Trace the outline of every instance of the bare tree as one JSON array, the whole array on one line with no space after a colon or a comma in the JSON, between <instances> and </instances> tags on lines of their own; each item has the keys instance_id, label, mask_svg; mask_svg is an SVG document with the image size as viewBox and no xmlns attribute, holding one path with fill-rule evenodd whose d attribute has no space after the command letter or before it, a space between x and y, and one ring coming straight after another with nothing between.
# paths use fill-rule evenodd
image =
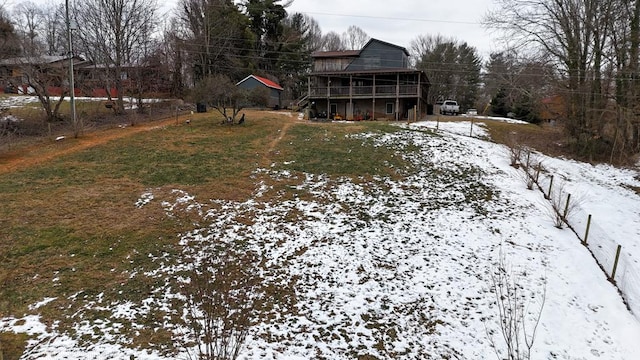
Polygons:
<instances>
[{"instance_id":1,"label":"bare tree","mask_svg":"<svg viewBox=\"0 0 640 360\"><path fill-rule=\"evenodd\" d=\"M162 61L160 50L160 44L153 40L153 35L154 27L149 24L143 24L140 31L143 37L151 40L143 42L138 46L134 47L131 52L131 62L133 71L132 78L132 82L128 88L129 94L136 98L137 107L136 105L137 113L141 114L145 112L145 108L143 102L143 96L149 92L157 92L159 87L163 85L167 72Z\"/></svg>"},{"instance_id":2,"label":"bare tree","mask_svg":"<svg viewBox=\"0 0 640 360\"><path fill-rule=\"evenodd\" d=\"M45 113L47 122L53 122L61 120L60 107L69 91L68 80L68 67L64 57L43 55L45 47L44 39L42 35L44 28L45 16L42 8L31 2L24 2L17 5L14 9L14 16L18 19L17 34L14 40L23 56L15 57L8 60L11 65L19 67L21 72L20 83L15 85L25 85L28 91L33 92L37 97ZM55 88L61 88L61 94L51 92Z\"/></svg>"},{"instance_id":3,"label":"bare tree","mask_svg":"<svg viewBox=\"0 0 640 360\"><path fill-rule=\"evenodd\" d=\"M200 81L194 88L191 95L192 100L197 103L203 103L217 110L224 118L223 123L233 123L239 112L251 102L249 97L250 92L235 85L228 76L219 74L208 77Z\"/></svg>"},{"instance_id":4,"label":"bare tree","mask_svg":"<svg viewBox=\"0 0 640 360\"><path fill-rule=\"evenodd\" d=\"M13 10L13 15L17 20L15 21L18 32L24 39L22 43L23 45L23 52L30 55L40 54L44 43L39 39L42 31L42 25L44 22L45 15L41 7L30 1L17 3Z\"/></svg>"},{"instance_id":5,"label":"bare tree","mask_svg":"<svg viewBox=\"0 0 640 360\"><path fill-rule=\"evenodd\" d=\"M60 107L69 91L69 86L67 81L68 75L68 66L59 62L60 66L55 66L49 61L49 57L37 56L28 56L14 59L21 69L23 77L22 78L28 88L35 93L45 113L48 122L53 122L61 120L60 111ZM66 83L60 96L55 96L51 93L50 89Z\"/></svg>"},{"instance_id":6,"label":"bare tree","mask_svg":"<svg viewBox=\"0 0 640 360\"><path fill-rule=\"evenodd\" d=\"M170 78L170 93L174 96L182 96L185 88L186 65L185 60L187 57L178 28L179 26L175 18L171 23L166 26L163 32L163 37L160 41L161 50L165 57L164 62L167 65Z\"/></svg>"},{"instance_id":7,"label":"bare tree","mask_svg":"<svg viewBox=\"0 0 640 360\"><path fill-rule=\"evenodd\" d=\"M357 26L351 24L347 30L342 36L342 42L345 48L353 50L358 50L365 46L370 39L370 37L364 30Z\"/></svg>"},{"instance_id":8,"label":"bare tree","mask_svg":"<svg viewBox=\"0 0 640 360\"><path fill-rule=\"evenodd\" d=\"M43 41L45 42L47 55L59 55L66 52L68 41L66 30L65 15L65 9L63 4L56 5L52 3L42 5L43 22L41 28Z\"/></svg>"},{"instance_id":9,"label":"bare tree","mask_svg":"<svg viewBox=\"0 0 640 360\"><path fill-rule=\"evenodd\" d=\"M76 12L79 26L83 31L76 33L82 40L83 48L95 64L103 64L117 92L114 110L119 114L124 114L124 105L123 98L125 91L125 76L124 67L132 65L134 50L145 45L152 40L149 35L156 26L157 3L153 0L87 0L78 3Z\"/></svg>"},{"instance_id":10,"label":"bare tree","mask_svg":"<svg viewBox=\"0 0 640 360\"><path fill-rule=\"evenodd\" d=\"M611 39L612 52L614 58L615 84L616 94L615 99L619 107L616 111L616 131L614 135L614 143L611 155L611 161L616 153L623 155L628 152L633 154L640 152L640 120L637 115L640 111L640 84L637 80L640 72L640 0L630 1L614 0L613 17L613 27Z\"/></svg>"},{"instance_id":11,"label":"bare tree","mask_svg":"<svg viewBox=\"0 0 640 360\"><path fill-rule=\"evenodd\" d=\"M323 51L336 51L345 50L345 46L340 35L337 32L331 31L324 35L323 34L322 43L323 43L322 48Z\"/></svg>"}]
</instances>

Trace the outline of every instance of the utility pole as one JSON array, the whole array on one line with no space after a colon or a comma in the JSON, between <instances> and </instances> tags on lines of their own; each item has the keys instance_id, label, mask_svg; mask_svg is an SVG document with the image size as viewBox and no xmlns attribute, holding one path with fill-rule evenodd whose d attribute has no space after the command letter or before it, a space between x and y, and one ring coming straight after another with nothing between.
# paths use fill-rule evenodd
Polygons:
<instances>
[{"instance_id":1,"label":"utility pole","mask_svg":"<svg viewBox=\"0 0 640 360\"><path fill-rule=\"evenodd\" d=\"M74 59L72 41L72 30L74 30L71 24L70 14L69 7L69 0L66 0L66 18L68 38L69 56L70 57L69 64L69 73L70 95L70 101L72 121L74 129L74 137L78 137L81 132L82 128L82 123L78 121L76 116L75 99L74 69Z\"/></svg>"}]
</instances>

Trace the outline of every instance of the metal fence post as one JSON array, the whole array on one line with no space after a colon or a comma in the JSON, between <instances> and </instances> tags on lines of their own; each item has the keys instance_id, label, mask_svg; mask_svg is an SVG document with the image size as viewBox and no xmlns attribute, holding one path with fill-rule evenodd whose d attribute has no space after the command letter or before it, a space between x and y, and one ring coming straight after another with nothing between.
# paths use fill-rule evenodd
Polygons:
<instances>
[{"instance_id":1,"label":"metal fence post","mask_svg":"<svg viewBox=\"0 0 640 360\"><path fill-rule=\"evenodd\" d=\"M569 209L569 206L570 202L571 194L568 194L567 197L566 203L563 215L563 218L566 222L568 213Z\"/></svg>"},{"instance_id":2,"label":"metal fence post","mask_svg":"<svg viewBox=\"0 0 640 360\"><path fill-rule=\"evenodd\" d=\"M592 216L590 213L588 216L588 220L584 237L583 242L584 245L587 245L587 241L590 229L591 222L592 218Z\"/></svg>"},{"instance_id":3,"label":"metal fence post","mask_svg":"<svg viewBox=\"0 0 640 360\"><path fill-rule=\"evenodd\" d=\"M550 199L551 197L551 192L553 184L554 176L555 175L551 175L550 178L550 182L548 192L546 196L545 195L546 199Z\"/></svg>"},{"instance_id":4,"label":"metal fence post","mask_svg":"<svg viewBox=\"0 0 640 360\"><path fill-rule=\"evenodd\" d=\"M621 250L621 245L618 245L615 258L614 264L611 277L610 278L611 281L615 281L615 275L616 273L619 260L619 258Z\"/></svg>"}]
</instances>

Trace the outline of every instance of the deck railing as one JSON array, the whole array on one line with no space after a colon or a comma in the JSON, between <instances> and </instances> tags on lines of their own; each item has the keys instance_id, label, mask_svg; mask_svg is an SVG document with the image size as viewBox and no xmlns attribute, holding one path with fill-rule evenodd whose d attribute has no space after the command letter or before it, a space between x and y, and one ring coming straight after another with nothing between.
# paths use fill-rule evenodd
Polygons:
<instances>
[{"instance_id":1,"label":"deck railing","mask_svg":"<svg viewBox=\"0 0 640 360\"><path fill-rule=\"evenodd\" d=\"M311 97L327 97L328 95L333 98L347 98L351 96L356 97L374 97L374 86L355 86L351 87L345 86L332 86L328 89L325 85L318 87L311 87ZM402 85L398 86L394 85L379 85L375 87L375 97L392 97L396 95L405 97L408 96L418 96L418 85Z\"/></svg>"}]
</instances>

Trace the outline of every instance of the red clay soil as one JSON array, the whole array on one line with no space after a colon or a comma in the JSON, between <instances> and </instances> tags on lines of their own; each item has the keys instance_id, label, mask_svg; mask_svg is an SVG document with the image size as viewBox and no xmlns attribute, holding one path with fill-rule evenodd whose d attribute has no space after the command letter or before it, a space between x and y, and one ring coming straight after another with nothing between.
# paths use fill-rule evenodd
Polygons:
<instances>
[{"instance_id":1,"label":"red clay soil","mask_svg":"<svg viewBox=\"0 0 640 360\"><path fill-rule=\"evenodd\" d=\"M134 126L120 127L104 130L86 132L77 138L68 137L59 141L52 141L48 140L39 143L26 146L20 146L15 149L2 152L0 152L0 174L3 174L26 168L46 162L56 158L62 156L103 144L115 139L121 138L138 133L176 124L183 122L185 117L183 116L176 121L176 118L167 119L145 123L139 123Z\"/></svg>"}]
</instances>

